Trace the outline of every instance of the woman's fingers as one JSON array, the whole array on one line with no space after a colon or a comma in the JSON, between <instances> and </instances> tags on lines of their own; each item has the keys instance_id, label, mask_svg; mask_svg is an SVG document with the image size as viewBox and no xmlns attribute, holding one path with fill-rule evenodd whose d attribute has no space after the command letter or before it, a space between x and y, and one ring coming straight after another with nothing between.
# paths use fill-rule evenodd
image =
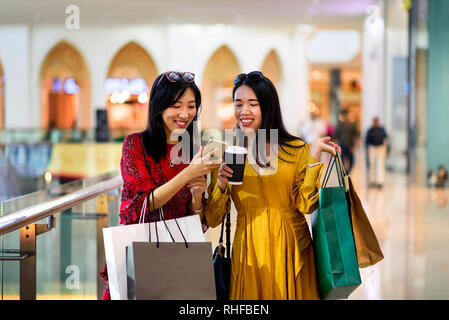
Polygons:
<instances>
[{"instance_id":1,"label":"woman's fingers","mask_svg":"<svg viewBox=\"0 0 449 320\"><path fill-rule=\"evenodd\" d=\"M193 190L197 190L204 191L206 188L206 186L201 185L197 186L194 186L188 189Z\"/></svg>"},{"instance_id":2,"label":"woman's fingers","mask_svg":"<svg viewBox=\"0 0 449 320\"><path fill-rule=\"evenodd\" d=\"M188 183L188 188L192 190L192 189L205 190L205 189L207 186L205 182L201 181L197 181L193 182L189 184Z\"/></svg>"},{"instance_id":3,"label":"woman's fingers","mask_svg":"<svg viewBox=\"0 0 449 320\"><path fill-rule=\"evenodd\" d=\"M203 159L205 159L205 160L211 157L213 157L214 151L219 150L216 148L214 149L213 149L206 153L202 155Z\"/></svg>"},{"instance_id":4,"label":"woman's fingers","mask_svg":"<svg viewBox=\"0 0 449 320\"><path fill-rule=\"evenodd\" d=\"M328 142L329 145L340 154L341 154L341 147L335 143L333 142ZM335 153L334 154L335 156Z\"/></svg>"},{"instance_id":5,"label":"woman's fingers","mask_svg":"<svg viewBox=\"0 0 449 320\"><path fill-rule=\"evenodd\" d=\"M232 173L230 173L226 171L223 171L219 173L221 174L219 175L227 177L232 177Z\"/></svg>"},{"instance_id":6,"label":"woman's fingers","mask_svg":"<svg viewBox=\"0 0 449 320\"><path fill-rule=\"evenodd\" d=\"M207 178L204 176L199 176L195 178L190 181L191 182L198 181L202 181L206 182Z\"/></svg>"},{"instance_id":7,"label":"woman's fingers","mask_svg":"<svg viewBox=\"0 0 449 320\"><path fill-rule=\"evenodd\" d=\"M227 177L226 177L222 175L218 175L217 180L219 180L225 183L226 185L228 182L228 181Z\"/></svg>"},{"instance_id":8,"label":"woman's fingers","mask_svg":"<svg viewBox=\"0 0 449 320\"><path fill-rule=\"evenodd\" d=\"M319 139L312 143L311 147L310 148L310 154L317 159L321 158L320 157L321 152L325 152L329 153L333 156L335 156L337 152L341 155L341 147L335 143L331 141L331 137L327 136Z\"/></svg>"},{"instance_id":9,"label":"woman's fingers","mask_svg":"<svg viewBox=\"0 0 449 320\"><path fill-rule=\"evenodd\" d=\"M224 164L223 165L222 163L221 168L220 170L224 170L229 172L232 173L233 173L233 171L228 165Z\"/></svg>"},{"instance_id":10,"label":"woman's fingers","mask_svg":"<svg viewBox=\"0 0 449 320\"><path fill-rule=\"evenodd\" d=\"M337 151L340 155L341 153L341 147L335 143L331 141L331 137L327 136L322 138L321 139L321 151L327 152L335 156Z\"/></svg>"},{"instance_id":11,"label":"woman's fingers","mask_svg":"<svg viewBox=\"0 0 449 320\"><path fill-rule=\"evenodd\" d=\"M206 183L200 182L191 182L193 183L189 183L187 186L188 188L192 188L204 186L206 185Z\"/></svg>"},{"instance_id":12,"label":"woman's fingers","mask_svg":"<svg viewBox=\"0 0 449 320\"><path fill-rule=\"evenodd\" d=\"M211 162L218 163L218 160L220 164L221 163L221 159L220 158L216 158L215 155L216 154L219 152L219 148L214 148L214 149L210 151L204 155L203 156L203 160L206 162Z\"/></svg>"},{"instance_id":13,"label":"woman's fingers","mask_svg":"<svg viewBox=\"0 0 449 320\"><path fill-rule=\"evenodd\" d=\"M214 153L218 152L219 150L220 149L216 148L206 154L201 158L205 169L207 172L207 173L219 167L222 163L222 159L220 158L214 158Z\"/></svg>"},{"instance_id":14,"label":"woman's fingers","mask_svg":"<svg viewBox=\"0 0 449 320\"><path fill-rule=\"evenodd\" d=\"M333 155L334 157L336 154L336 149L333 147L329 145L325 144L322 148L322 152L323 151L327 152Z\"/></svg>"},{"instance_id":15,"label":"woman's fingers","mask_svg":"<svg viewBox=\"0 0 449 320\"><path fill-rule=\"evenodd\" d=\"M219 171L219 175L221 175L227 177L232 177L233 173L233 170L226 165L224 164L222 164L220 169Z\"/></svg>"},{"instance_id":16,"label":"woman's fingers","mask_svg":"<svg viewBox=\"0 0 449 320\"><path fill-rule=\"evenodd\" d=\"M200 184L206 184L206 180L207 181L205 177L204 176L200 176L195 178L190 181L189 182L187 185L189 187Z\"/></svg>"}]
</instances>

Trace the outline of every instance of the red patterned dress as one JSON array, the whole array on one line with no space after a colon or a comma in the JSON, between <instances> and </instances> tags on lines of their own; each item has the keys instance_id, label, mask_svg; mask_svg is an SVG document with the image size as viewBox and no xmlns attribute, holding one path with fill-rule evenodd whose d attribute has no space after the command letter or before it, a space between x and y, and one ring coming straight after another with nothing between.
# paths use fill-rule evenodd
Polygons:
<instances>
[{"instance_id":1,"label":"red patterned dress","mask_svg":"<svg viewBox=\"0 0 449 320\"><path fill-rule=\"evenodd\" d=\"M123 182L123 187L121 195L120 214L120 224L125 225L138 223L140 214L145 197L149 195L150 191L164 184L171 179L189 165L183 163L170 166L169 155L174 145L167 144L167 155L163 156L158 163L150 156L146 153L143 142L143 132L131 134L125 138L122 149L121 167L121 171ZM184 186L178 193L163 206L165 219L169 219L182 217L193 214L190 204L192 199L191 193L188 187ZM111 300L110 296L107 273L107 266L100 275L106 282L102 300ZM145 216L145 222L148 222L148 216ZM155 218L159 219L158 211ZM149 221L153 221L153 214ZM203 224L203 231L206 228Z\"/></svg>"}]
</instances>

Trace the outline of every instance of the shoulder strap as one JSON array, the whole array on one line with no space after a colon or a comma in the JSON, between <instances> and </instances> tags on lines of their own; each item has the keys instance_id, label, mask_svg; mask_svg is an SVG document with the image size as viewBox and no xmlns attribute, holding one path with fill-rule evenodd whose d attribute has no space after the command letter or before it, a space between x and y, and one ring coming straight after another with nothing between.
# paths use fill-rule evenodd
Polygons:
<instances>
[{"instance_id":1,"label":"shoulder strap","mask_svg":"<svg viewBox=\"0 0 449 320\"><path fill-rule=\"evenodd\" d=\"M226 225L226 257L230 257L231 239L230 241L231 226L230 217L230 213L228 213L224 215L221 226L220 238L219 239L219 244L223 244L223 233L225 225Z\"/></svg>"},{"instance_id":2,"label":"shoulder strap","mask_svg":"<svg viewBox=\"0 0 449 320\"><path fill-rule=\"evenodd\" d=\"M230 238L231 228L230 214L229 212L226 216L226 257L230 258L231 248L231 242Z\"/></svg>"}]
</instances>

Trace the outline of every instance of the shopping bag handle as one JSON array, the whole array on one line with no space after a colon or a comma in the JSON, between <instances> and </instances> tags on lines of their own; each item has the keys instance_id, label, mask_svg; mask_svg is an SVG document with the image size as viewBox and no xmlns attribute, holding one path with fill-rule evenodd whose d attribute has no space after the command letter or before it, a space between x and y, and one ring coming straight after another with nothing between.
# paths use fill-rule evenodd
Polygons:
<instances>
[{"instance_id":1,"label":"shopping bag handle","mask_svg":"<svg viewBox=\"0 0 449 320\"><path fill-rule=\"evenodd\" d=\"M139 218L139 220L138 224L140 224L144 223L144 219L147 212L148 206L149 197L151 193L154 189L150 189L150 192L146 193L145 194L145 195L142 207ZM149 219L148 221L150 221Z\"/></svg>"},{"instance_id":2,"label":"shopping bag handle","mask_svg":"<svg viewBox=\"0 0 449 320\"><path fill-rule=\"evenodd\" d=\"M341 167L339 162L337 159L337 155L331 157L327 166L323 183L323 188L327 186L327 183L329 179L331 172L334 166L334 164L336 164L336 168L339 185L339 186L343 186L343 175ZM332 165L331 163L332 160Z\"/></svg>"},{"instance_id":3,"label":"shopping bag handle","mask_svg":"<svg viewBox=\"0 0 449 320\"><path fill-rule=\"evenodd\" d=\"M153 206L153 216L155 224L156 235L157 241L157 248L159 248L159 241L157 225L154 196L154 190L151 191ZM166 223L162 207L160 207L160 219L164 224L172 240L172 242L176 242L167 224ZM188 244L184 235L180 227L176 218L175 217L175 222L182 236L186 246L186 248L188 248ZM151 229L150 218L149 221L149 240L151 243Z\"/></svg>"},{"instance_id":4,"label":"shopping bag handle","mask_svg":"<svg viewBox=\"0 0 449 320\"><path fill-rule=\"evenodd\" d=\"M338 156L338 152L336 152L335 159L337 171L338 178L339 180L340 186L344 186L344 172L342 167L342 163L340 162L340 158Z\"/></svg>"},{"instance_id":5,"label":"shopping bag handle","mask_svg":"<svg viewBox=\"0 0 449 320\"><path fill-rule=\"evenodd\" d=\"M330 176L330 174L334 165L334 161L335 162L333 157L330 157L329 162L326 167L326 169L323 182L323 188L326 187L328 180ZM331 163L332 160L332 165Z\"/></svg>"},{"instance_id":6,"label":"shopping bag handle","mask_svg":"<svg viewBox=\"0 0 449 320\"><path fill-rule=\"evenodd\" d=\"M157 247L159 247L159 239L158 235L157 222L155 210L154 191L155 190L151 190L152 201L153 209L153 219L155 223L155 227L157 242ZM148 210L148 217L149 235L149 242L151 242L151 225L150 214L150 210Z\"/></svg>"},{"instance_id":7,"label":"shopping bag handle","mask_svg":"<svg viewBox=\"0 0 449 320\"><path fill-rule=\"evenodd\" d=\"M227 215L226 213L223 217L221 228L220 236L219 240L219 244L222 244L223 242L223 235L225 220Z\"/></svg>"},{"instance_id":8,"label":"shopping bag handle","mask_svg":"<svg viewBox=\"0 0 449 320\"><path fill-rule=\"evenodd\" d=\"M147 195L145 195L144 200L140 214L139 219L138 225L144 223L144 218L146 213L147 205L149 194Z\"/></svg>"},{"instance_id":9,"label":"shopping bag handle","mask_svg":"<svg viewBox=\"0 0 449 320\"><path fill-rule=\"evenodd\" d=\"M343 167L343 162L341 158L341 156L337 151L336 155L337 159L338 160L340 165L341 171L343 177L348 175L347 174L347 173L344 166Z\"/></svg>"}]
</instances>

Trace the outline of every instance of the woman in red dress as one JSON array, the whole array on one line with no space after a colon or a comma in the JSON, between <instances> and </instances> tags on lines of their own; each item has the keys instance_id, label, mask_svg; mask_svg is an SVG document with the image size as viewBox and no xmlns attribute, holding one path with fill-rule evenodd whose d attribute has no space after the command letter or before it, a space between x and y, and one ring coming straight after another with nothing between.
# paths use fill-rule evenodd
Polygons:
<instances>
[{"instance_id":1,"label":"woman in red dress","mask_svg":"<svg viewBox=\"0 0 449 320\"><path fill-rule=\"evenodd\" d=\"M201 99L200 92L194 81L194 74L187 72L181 73L172 71L163 73L156 78L151 89L148 113L148 127L142 132L134 133L126 137L122 148L121 171L123 182L120 210L120 224L133 224L138 223L140 214L144 200L154 189L154 200L156 209L164 205L164 219L169 219L182 217L198 213L202 219L203 195L206 188L206 175L215 168L219 168L221 160L211 160L212 153L201 155L202 148L193 144L194 120L197 120ZM101 275L106 282L102 300L110 300L106 265ZM148 199L148 208L153 208L152 200ZM149 221L154 221L152 215ZM144 222L148 222L147 216Z\"/></svg>"}]
</instances>

